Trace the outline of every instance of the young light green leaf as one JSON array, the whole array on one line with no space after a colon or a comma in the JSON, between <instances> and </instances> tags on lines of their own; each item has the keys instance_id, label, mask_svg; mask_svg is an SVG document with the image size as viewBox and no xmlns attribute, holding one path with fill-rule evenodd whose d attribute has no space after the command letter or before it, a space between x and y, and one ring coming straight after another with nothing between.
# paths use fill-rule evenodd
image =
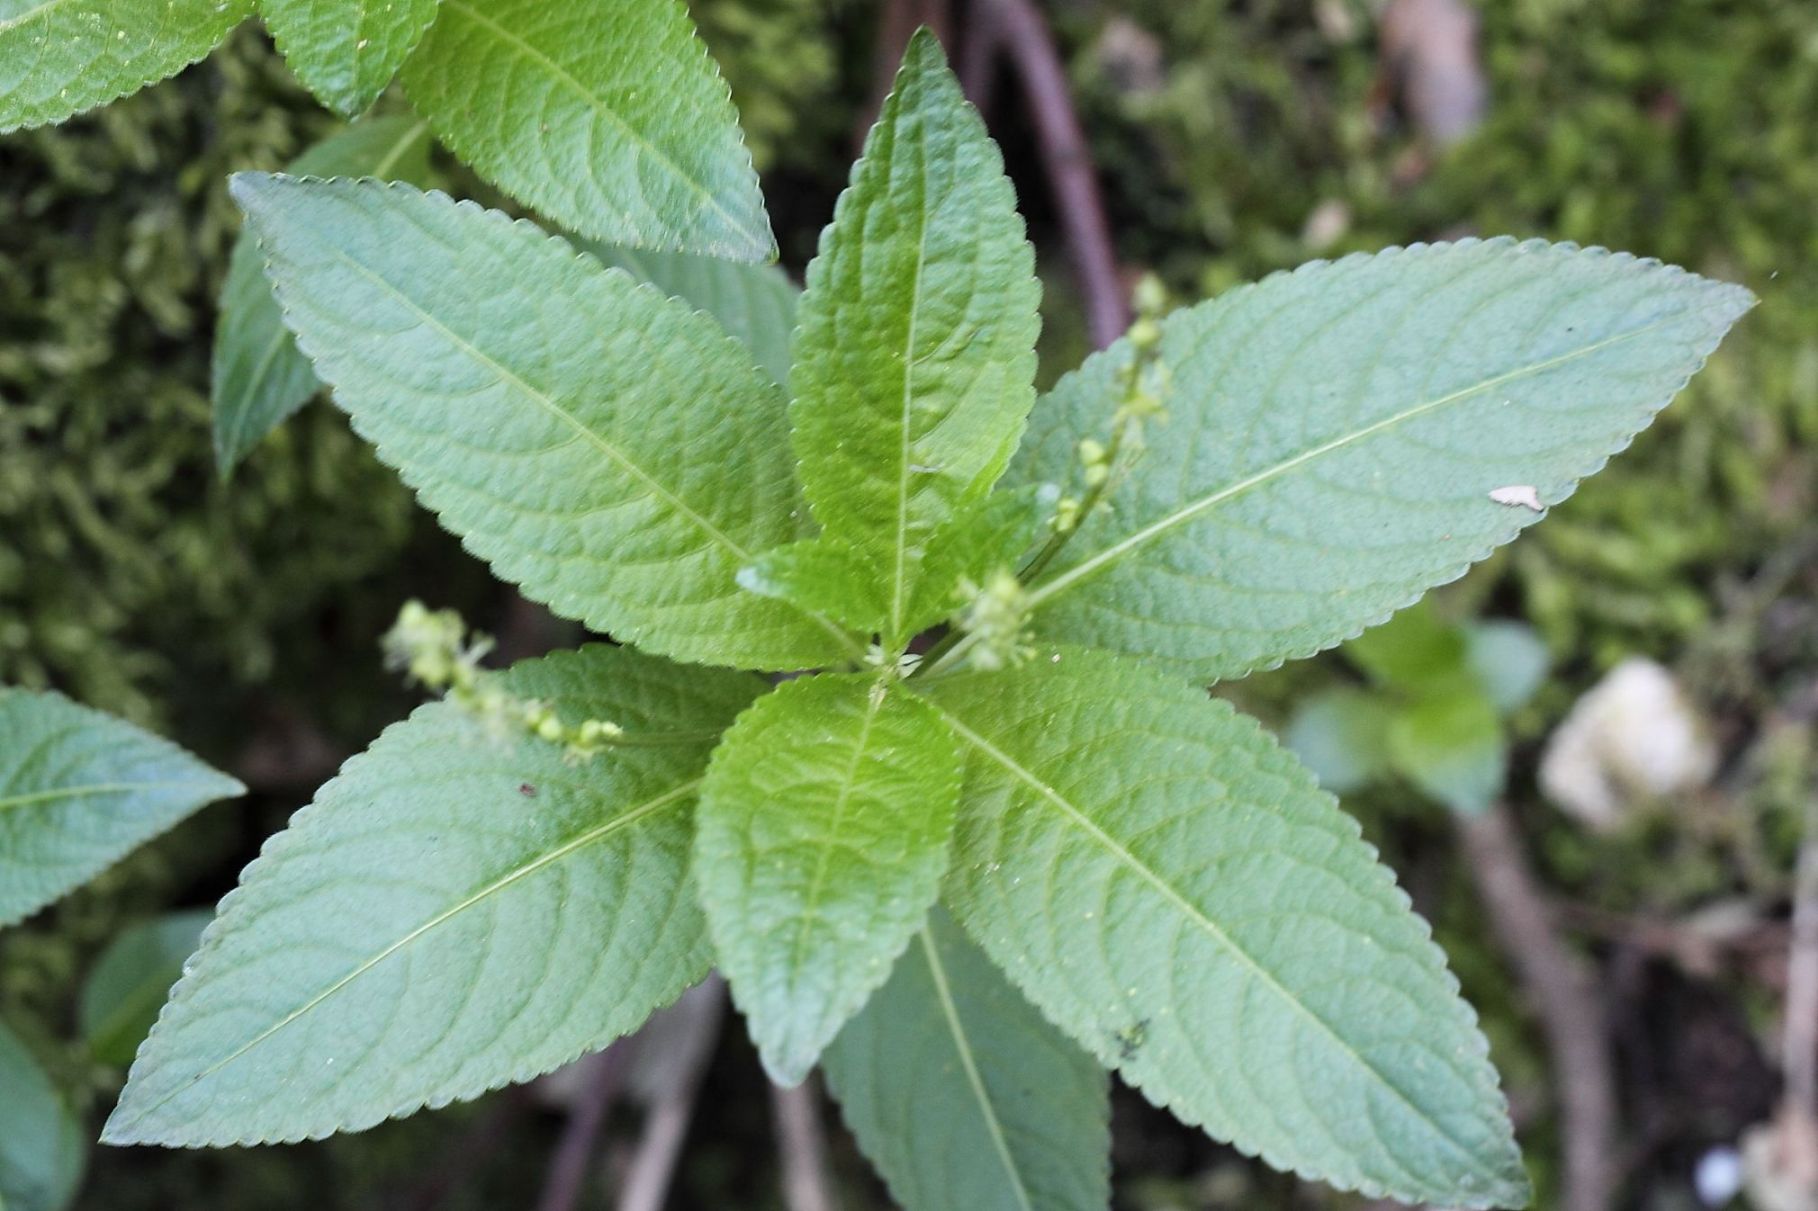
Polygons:
<instances>
[{"instance_id":1,"label":"young light green leaf","mask_svg":"<svg viewBox=\"0 0 1818 1211\"><path fill-rule=\"evenodd\" d=\"M1386 738L1388 755L1393 766L1426 793L1455 811L1468 813L1484 811L1502 791L1507 777L1507 744L1495 704L1478 687L1471 686L1417 701L1397 711L1389 722Z\"/></svg>"},{"instance_id":2,"label":"young light green leaf","mask_svg":"<svg viewBox=\"0 0 1818 1211\"><path fill-rule=\"evenodd\" d=\"M889 606L884 585L880 582L870 561L850 546L828 535L771 549L738 573L738 582L752 592L790 602L808 611L823 614L865 636L885 630Z\"/></svg>"},{"instance_id":3,"label":"young light green leaf","mask_svg":"<svg viewBox=\"0 0 1818 1211\"><path fill-rule=\"evenodd\" d=\"M378 98L437 15L437 0L260 0L263 18L291 70L323 104L349 117L362 113Z\"/></svg>"},{"instance_id":4,"label":"young light green leaf","mask_svg":"<svg viewBox=\"0 0 1818 1211\"><path fill-rule=\"evenodd\" d=\"M1154 427L1138 472L1121 477L1108 512L1094 513L1034 593L1040 634L1157 658L1199 681L1233 677L1331 647L1457 575L1540 516L1519 502L1530 488L1544 507L1556 504L1628 442L1680 388L1754 299L1743 289L1602 249L1495 240L1413 247L1304 266L1174 315L1163 324L1161 359L1171 372L1167 425ZM1038 406L1013 481L1068 483L1075 474L1079 439L1104 433L1119 396L1118 370L1134 356L1127 341L1091 359Z\"/></svg>"},{"instance_id":5,"label":"young light green leaf","mask_svg":"<svg viewBox=\"0 0 1818 1211\"><path fill-rule=\"evenodd\" d=\"M860 651L836 624L740 589L734 576L755 554L796 536L796 500L781 392L709 317L618 274L522 221L405 187L240 174L232 187L260 237L288 324L360 431L468 547L534 598L619 638L680 659L770 669L817 667Z\"/></svg>"},{"instance_id":6,"label":"young light green leaf","mask_svg":"<svg viewBox=\"0 0 1818 1211\"><path fill-rule=\"evenodd\" d=\"M180 976L183 963L197 948L202 932L214 914L203 910L175 913L128 928L117 935L97 959L82 989L78 1005L79 1029L91 1055L99 1062L127 1066L154 1022L168 993Z\"/></svg>"},{"instance_id":7,"label":"young light green leaf","mask_svg":"<svg viewBox=\"0 0 1818 1211\"><path fill-rule=\"evenodd\" d=\"M454 153L513 196L581 235L634 247L698 252L751 262L774 258L775 246L757 182L729 94L679 0L442 0L439 17L402 72L407 93Z\"/></svg>"},{"instance_id":8,"label":"young light green leaf","mask_svg":"<svg viewBox=\"0 0 1818 1211\"><path fill-rule=\"evenodd\" d=\"M1039 287L1012 188L978 114L964 99L935 38L924 30L911 41L901 70L807 275L792 378L792 419L804 493L824 531L871 556L890 603L888 642L904 642L917 570L931 532L957 510L983 497L1002 472L1021 434L1032 398Z\"/></svg>"},{"instance_id":9,"label":"young light green leaf","mask_svg":"<svg viewBox=\"0 0 1818 1211\"><path fill-rule=\"evenodd\" d=\"M133 849L170 828L206 804L245 792L236 780L215 771L171 743L113 717L79 706L56 694L0 689L0 926L16 922L97 875Z\"/></svg>"},{"instance_id":10,"label":"young light green leaf","mask_svg":"<svg viewBox=\"0 0 1818 1211\"><path fill-rule=\"evenodd\" d=\"M249 0L5 0L0 3L0 133L58 122L90 108L110 102L174 74L209 53L253 8Z\"/></svg>"},{"instance_id":11,"label":"young light green leaf","mask_svg":"<svg viewBox=\"0 0 1818 1211\"><path fill-rule=\"evenodd\" d=\"M1522 1206L1529 1194L1485 1042L1428 932L1349 817L1254 722L1187 685L1114 655L1063 648L1007 673L960 673L927 685L968 755L955 859L944 896L960 921L1046 1015L1160 1105L1272 1165L1370 1194L1453 1207Z\"/></svg>"},{"instance_id":12,"label":"young light green leaf","mask_svg":"<svg viewBox=\"0 0 1818 1211\"><path fill-rule=\"evenodd\" d=\"M716 752L702 792L694 869L719 960L768 1072L781 1084L799 1083L846 1021L888 977L892 964L921 925L946 869L959 784L959 753L937 714L915 696L864 675L825 675L787 682L741 717Z\"/></svg>"},{"instance_id":13,"label":"young light green leaf","mask_svg":"<svg viewBox=\"0 0 1818 1211\"><path fill-rule=\"evenodd\" d=\"M1052 516L1057 494L1045 485L1025 485L1016 489L1002 489L953 515L934 532L928 543L928 552L911 597L907 623L912 634L949 617L966 602L968 592L983 586L997 572L1016 573L1033 547L1044 535L1043 524Z\"/></svg>"},{"instance_id":14,"label":"young light green leaf","mask_svg":"<svg viewBox=\"0 0 1818 1211\"><path fill-rule=\"evenodd\" d=\"M0 1204L15 1211L61 1211L72 1202L83 1171L86 1149L82 1129L32 1055L10 1031L0 1024L0 1136Z\"/></svg>"},{"instance_id":15,"label":"young light green leaf","mask_svg":"<svg viewBox=\"0 0 1818 1211\"><path fill-rule=\"evenodd\" d=\"M486 720L448 701L422 707L345 767L245 871L145 1045L103 1137L107 1142L188 1146L290 1141L367 1127L426 1105L437 1106L548 1071L623 1034L705 974L711 955L689 877L690 811L716 734L764 687L749 675L684 668L627 649L593 646L515 665L499 678L506 693L546 703L571 726L589 718L617 723L630 742L577 763L558 745Z\"/></svg>"},{"instance_id":16,"label":"young light green leaf","mask_svg":"<svg viewBox=\"0 0 1818 1211\"><path fill-rule=\"evenodd\" d=\"M255 238L244 232L235 245L222 293L213 353L212 383L214 443L218 467L225 475L275 428L309 401L320 385L309 362L296 347L264 273L263 258ZM321 176L369 176L407 181L421 186L428 184L430 135L426 123L409 116L391 116L357 122L305 152L291 167L292 173Z\"/></svg>"},{"instance_id":17,"label":"young light green leaf","mask_svg":"<svg viewBox=\"0 0 1818 1211\"><path fill-rule=\"evenodd\" d=\"M946 1211L956 1208L1020 1211L1104 1211L1108 1204L1109 1105L1104 1071L1036 1012L937 905L884 986L831 1044L824 1058L826 1075L847 1123L905 1211Z\"/></svg>"},{"instance_id":18,"label":"young light green leaf","mask_svg":"<svg viewBox=\"0 0 1818 1211\"><path fill-rule=\"evenodd\" d=\"M1541 685L1550 663L1549 652L1544 642L1532 628L1522 623L1503 620L1492 620L1472 624L1464 628L1468 663L1497 709L1506 714L1524 705Z\"/></svg>"},{"instance_id":19,"label":"young light green leaf","mask_svg":"<svg viewBox=\"0 0 1818 1211\"><path fill-rule=\"evenodd\" d=\"M1351 687L1339 687L1307 699L1296 711L1282 737L1287 747L1315 774L1321 786L1337 795L1349 794L1387 772L1387 722L1383 699Z\"/></svg>"},{"instance_id":20,"label":"young light green leaf","mask_svg":"<svg viewBox=\"0 0 1818 1211\"><path fill-rule=\"evenodd\" d=\"M1440 620L1427 601L1422 601L1400 612L1386 622L1365 631L1344 646L1344 654L1380 686L1413 694L1443 692L1471 682L1474 674L1467 660L1466 634L1462 628Z\"/></svg>"},{"instance_id":21,"label":"young light green leaf","mask_svg":"<svg viewBox=\"0 0 1818 1211\"><path fill-rule=\"evenodd\" d=\"M591 241L577 241L580 247L605 263L623 269L634 277L713 316L728 333L744 344L771 379L781 385L788 380L798 290L780 267L689 254L643 251Z\"/></svg>"}]
</instances>

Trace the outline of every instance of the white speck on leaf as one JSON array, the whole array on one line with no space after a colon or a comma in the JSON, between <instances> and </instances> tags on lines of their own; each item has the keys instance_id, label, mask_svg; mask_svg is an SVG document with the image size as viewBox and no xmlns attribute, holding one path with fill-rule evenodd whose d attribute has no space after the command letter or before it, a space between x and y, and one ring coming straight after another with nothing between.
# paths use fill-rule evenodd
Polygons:
<instances>
[{"instance_id":1,"label":"white speck on leaf","mask_svg":"<svg viewBox=\"0 0 1818 1211\"><path fill-rule=\"evenodd\" d=\"M1544 512L1544 507L1539 498L1536 486L1523 484L1494 488L1489 493L1490 500L1508 506L1524 507L1536 512Z\"/></svg>"}]
</instances>

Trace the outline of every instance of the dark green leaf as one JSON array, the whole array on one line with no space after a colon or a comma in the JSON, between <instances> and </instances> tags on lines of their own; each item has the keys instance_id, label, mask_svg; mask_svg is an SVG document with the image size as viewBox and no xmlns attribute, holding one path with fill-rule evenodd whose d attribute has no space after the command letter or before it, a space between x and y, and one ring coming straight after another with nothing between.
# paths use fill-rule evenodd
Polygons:
<instances>
[{"instance_id":1,"label":"dark green leaf","mask_svg":"<svg viewBox=\"0 0 1818 1211\"><path fill-rule=\"evenodd\" d=\"M285 59L301 81L326 105L350 117L365 111L386 87L437 15L437 0L260 0L263 17Z\"/></svg>"},{"instance_id":2,"label":"dark green leaf","mask_svg":"<svg viewBox=\"0 0 1818 1211\"><path fill-rule=\"evenodd\" d=\"M236 780L215 771L172 744L117 719L77 705L57 694L0 689L0 926L16 922L97 875L133 849L170 828L206 804L245 792Z\"/></svg>"},{"instance_id":3,"label":"dark green leaf","mask_svg":"<svg viewBox=\"0 0 1818 1211\"><path fill-rule=\"evenodd\" d=\"M4 1026L0 1026L0 1119L0 1204L12 1211L60 1211L70 1205L82 1175L86 1147L81 1128L30 1053Z\"/></svg>"},{"instance_id":4,"label":"dark green leaf","mask_svg":"<svg viewBox=\"0 0 1818 1211\"><path fill-rule=\"evenodd\" d=\"M937 907L882 989L844 1029L825 1054L826 1075L849 1126L905 1211L996 1211L1104 1211L1109 1202L1107 1081L1101 1067L1049 1024Z\"/></svg>"},{"instance_id":5,"label":"dark green leaf","mask_svg":"<svg viewBox=\"0 0 1818 1211\"><path fill-rule=\"evenodd\" d=\"M266 252L287 322L360 431L468 547L534 598L613 636L683 660L775 669L815 668L860 653L836 624L740 589L735 574L758 553L795 537L798 509L781 392L709 317L613 271L526 223L407 187L239 174L233 186Z\"/></svg>"},{"instance_id":6,"label":"dark green leaf","mask_svg":"<svg viewBox=\"0 0 1818 1211\"><path fill-rule=\"evenodd\" d=\"M197 949L202 932L214 914L204 910L176 913L131 927L119 933L100 955L83 986L78 1008L79 1029L91 1055L102 1063L129 1066L138 1047L152 1026L170 990L182 973L183 962Z\"/></svg>"},{"instance_id":7,"label":"dark green leaf","mask_svg":"<svg viewBox=\"0 0 1818 1211\"><path fill-rule=\"evenodd\" d=\"M953 867L944 896L961 922L1047 1016L1161 1106L1274 1165L1369 1194L1452 1207L1523 1206L1529 1194L1485 1042L1427 930L1349 817L1253 722L1184 683L1112 655L1063 648L1007 673L959 673L927 686L969 755Z\"/></svg>"},{"instance_id":8,"label":"dark green leaf","mask_svg":"<svg viewBox=\"0 0 1818 1211\"><path fill-rule=\"evenodd\" d=\"M246 870L143 1048L103 1138L108 1142L189 1146L291 1141L364 1128L427 1105L438 1106L551 1070L626 1033L705 974L711 954L688 874L692 806L716 734L764 687L749 675L681 667L626 649L597 645L515 665L498 679L506 693L547 703L570 727L590 718L617 723L635 743L576 762L558 745L483 719L448 701L422 707L344 768Z\"/></svg>"},{"instance_id":9,"label":"dark green leaf","mask_svg":"<svg viewBox=\"0 0 1818 1211\"><path fill-rule=\"evenodd\" d=\"M713 316L723 328L748 348L761 368L779 385L788 381L798 290L781 268L690 254L643 251L583 240L579 246L599 259Z\"/></svg>"},{"instance_id":10,"label":"dark green leaf","mask_svg":"<svg viewBox=\"0 0 1818 1211\"><path fill-rule=\"evenodd\" d=\"M775 257L775 247L759 188L726 86L695 32L681 0L442 0L439 18L403 70L406 91L454 153L513 196L583 236L635 247L697 252L755 262Z\"/></svg>"},{"instance_id":11,"label":"dark green leaf","mask_svg":"<svg viewBox=\"0 0 1818 1211\"><path fill-rule=\"evenodd\" d=\"M0 4L0 133L57 122L171 76L211 52L252 9L252 0L7 0Z\"/></svg>"},{"instance_id":12,"label":"dark green leaf","mask_svg":"<svg viewBox=\"0 0 1818 1211\"><path fill-rule=\"evenodd\" d=\"M235 246L221 299L215 337L211 380L216 459L223 473L230 471L257 443L310 400L320 385L307 358L297 349L264 273L263 257L255 238L244 233ZM290 168L294 174L320 176L368 176L428 184L430 139L427 124L406 115L365 120L337 133L302 155Z\"/></svg>"},{"instance_id":13,"label":"dark green leaf","mask_svg":"<svg viewBox=\"0 0 1818 1211\"><path fill-rule=\"evenodd\" d=\"M1142 463L1119 481L1108 511L1092 515L1034 592L1041 634L1160 659L1198 682L1234 677L1340 643L1457 575L1540 516L1516 501L1529 494L1549 508L1627 444L1679 390L1754 298L1743 289L1602 249L1497 240L1413 247L1303 266L1173 315L1163 325L1160 359L1171 374L1167 423L1151 425ZM1121 397L1119 372L1135 355L1125 340L1066 378L1037 407L1013 480L1067 485L1077 474L1079 440L1103 436Z\"/></svg>"}]
</instances>

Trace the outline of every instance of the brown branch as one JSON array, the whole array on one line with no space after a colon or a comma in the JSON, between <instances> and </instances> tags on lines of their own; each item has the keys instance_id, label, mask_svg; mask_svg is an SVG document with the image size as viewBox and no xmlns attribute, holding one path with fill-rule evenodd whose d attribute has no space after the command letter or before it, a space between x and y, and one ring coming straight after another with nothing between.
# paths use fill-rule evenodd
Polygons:
<instances>
[{"instance_id":1,"label":"brown branch","mask_svg":"<svg viewBox=\"0 0 1818 1211\"><path fill-rule=\"evenodd\" d=\"M1000 24L992 17L987 0L975 0L966 11L967 19L962 27L958 61L956 69L963 93L988 120L994 102L998 63L1003 49Z\"/></svg>"},{"instance_id":2,"label":"brown branch","mask_svg":"<svg viewBox=\"0 0 1818 1211\"><path fill-rule=\"evenodd\" d=\"M781 1165L784 1204L788 1211L837 1211L837 1202L828 1183L825 1135L814 1085L806 1081L793 1088L771 1085L771 1099Z\"/></svg>"},{"instance_id":3,"label":"brown branch","mask_svg":"<svg viewBox=\"0 0 1818 1211\"><path fill-rule=\"evenodd\" d=\"M1095 346L1104 348L1124 333L1131 321L1128 295L1120 281L1109 225L1093 166L1048 24L1032 0L978 0L972 38L998 38L1016 71L1035 127L1037 140L1086 309L1089 334Z\"/></svg>"},{"instance_id":4,"label":"brown branch","mask_svg":"<svg viewBox=\"0 0 1818 1211\"><path fill-rule=\"evenodd\" d=\"M552 1158L538 1206L539 1211L572 1211L578 1204L593 1160L595 1141L622 1080L630 1052L629 1039L620 1039L602 1052L588 1058L584 1082L576 1097L557 1149Z\"/></svg>"},{"instance_id":5,"label":"brown branch","mask_svg":"<svg viewBox=\"0 0 1818 1211\"><path fill-rule=\"evenodd\" d=\"M860 112L853 136L854 155L861 153L867 133L875 122L894 79L899 63L916 29L924 25L930 27L944 45L950 45L950 0L886 0L879 18L873 52L872 93L866 105Z\"/></svg>"},{"instance_id":6,"label":"brown branch","mask_svg":"<svg viewBox=\"0 0 1818 1211\"><path fill-rule=\"evenodd\" d=\"M624 1178L617 1211L662 1211L692 1117L695 1099L725 1012L726 987L719 975L710 975L706 981L685 993L665 1014L677 1022L684 1036L667 1040L664 1050L676 1060L676 1067L649 1109L639 1144Z\"/></svg>"},{"instance_id":7,"label":"brown branch","mask_svg":"<svg viewBox=\"0 0 1818 1211\"><path fill-rule=\"evenodd\" d=\"M1545 1034L1557 1092L1563 1155L1563 1211L1608 1211L1616 1183L1618 1111L1606 1027L1587 965L1567 949L1553 927L1547 906L1526 861L1522 843L1506 806L1499 803L1479 814L1454 813L1462 846L1498 941L1510 959Z\"/></svg>"},{"instance_id":8,"label":"brown branch","mask_svg":"<svg viewBox=\"0 0 1818 1211\"><path fill-rule=\"evenodd\" d=\"M1787 1098L1803 1111L1808 1121L1818 1120L1818 791L1808 797L1804 818L1804 830L1796 871L1783 1038L1783 1059Z\"/></svg>"}]
</instances>

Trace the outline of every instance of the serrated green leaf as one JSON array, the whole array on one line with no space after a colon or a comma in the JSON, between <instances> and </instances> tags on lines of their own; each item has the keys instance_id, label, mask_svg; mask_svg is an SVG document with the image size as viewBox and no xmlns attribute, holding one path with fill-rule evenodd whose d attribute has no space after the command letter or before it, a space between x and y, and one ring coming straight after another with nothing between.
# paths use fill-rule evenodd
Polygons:
<instances>
[{"instance_id":1,"label":"serrated green leaf","mask_svg":"<svg viewBox=\"0 0 1818 1211\"><path fill-rule=\"evenodd\" d=\"M244 233L235 246L223 288L215 337L211 379L214 443L218 467L225 475L274 429L306 404L320 385L309 362L296 347L272 291L256 239ZM370 176L428 185L430 136L427 125L412 116L392 116L357 122L307 151L290 166L293 174L322 176Z\"/></svg>"},{"instance_id":2,"label":"serrated green leaf","mask_svg":"<svg viewBox=\"0 0 1818 1211\"><path fill-rule=\"evenodd\" d=\"M169 991L181 975L183 963L195 950L213 913L205 910L169 914L131 927L118 934L97 959L82 988L77 1010L80 1033L92 1057L105 1064L130 1065L137 1049L155 1021Z\"/></svg>"},{"instance_id":3,"label":"serrated green leaf","mask_svg":"<svg viewBox=\"0 0 1818 1211\"><path fill-rule=\"evenodd\" d=\"M964 99L935 38L924 30L916 36L808 273L800 313L790 410L805 497L825 532L871 557L890 603L888 641L907 641L910 597L930 533L957 510L983 497L1002 472L1019 438L1031 403L1040 292L1015 195L979 115Z\"/></svg>"},{"instance_id":4,"label":"serrated green leaf","mask_svg":"<svg viewBox=\"0 0 1818 1211\"><path fill-rule=\"evenodd\" d=\"M1345 686L1309 698L1298 708L1283 735L1283 741L1315 775L1323 788L1344 796L1383 775L1387 770L1387 704L1379 697Z\"/></svg>"},{"instance_id":5,"label":"serrated green leaf","mask_svg":"<svg viewBox=\"0 0 1818 1211\"><path fill-rule=\"evenodd\" d=\"M171 743L113 717L77 705L57 694L0 689L0 926L16 922L97 875L133 849L170 828L206 804L245 792L237 781L214 770Z\"/></svg>"},{"instance_id":6,"label":"serrated green leaf","mask_svg":"<svg viewBox=\"0 0 1818 1211\"><path fill-rule=\"evenodd\" d=\"M86 1147L80 1126L31 1054L9 1030L0 1024L0 1140L0 1204L15 1211L61 1211L72 1202L84 1168Z\"/></svg>"},{"instance_id":7,"label":"serrated green leaf","mask_svg":"<svg viewBox=\"0 0 1818 1211\"><path fill-rule=\"evenodd\" d=\"M685 253L665 253L637 250L591 241L579 241L580 247L605 263L623 269L634 277L713 316L728 333L745 345L772 380L780 384L787 382L791 359L791 345L799 291L783 270L773 265L759 265Z\"/></svg>"},{"instance_id":8,"label":"serrated green leaf","mask_svg":"<svg viewBox=\"0 0 1818 1211\"><path fill-rule=\"evenodd\" d=\"M741 717L716 752L702 792L694 867L719 962L772 1079L788 1085L800 1082L844 1023L889 976L891 965L920 927L946 869L959 783L959 754L937 714L917 698L866 675L826 675L787 682Z\"/></svg>"},{"instance_id":9,"label":"serrated green leaf","mask_svg":"<svg viewBox=\"0 0 1818 1211\"><path fill-rule=\"evenodd\" d=\"M1544 681L1550 662L1550 655L1544 642L1532 628L1522 623L1510 621L1477 622L1464 628L1469 664L1497 709L1506 714L1525 704Z\"/></svg>"},{"instance_id":10,"label":"serrated green leaf","mask_svg":"<svg viewBox=\"0 0 1818 1211\"><path fill-rule=\"evenodd\" d=\"M211 52L252 9L249 0L0 0L0 133L57 122L88 109L114 100L172 75Z\"/></svg>"},{"instance_id":11,"label":"serrated green leaf","mask_svg":"<svg viewBox=\"0 0 1818 1211\"><path fill-rule=\"evenodd\" d=\"M893 1197L907 1211L1104 1211L1108 1204L1109 1106L1105 1072L1037 1012L937 906L884 985L830 1046L824 1060L828 1082L859 1145L886 1180Z\"/></svg>"},{"instance_id":12,"label":"serrated green leaf","mask_svg":"<svg viewBox=\"0 0 1818 1211\"><path fill-rule=\"evenodd\" d=\"M770 669L814 668L860 653L837 625L740 589L734 576L757 553L796 536L796 500L781 392L710 318L602 266L527 223L406 187L240 174L232 186L259 237L289 326L360 432L475 553L534 598L621 639L679 659Z\"/></svg>"},{"instance_id":13,"label":"serrated green leaf","mask_svg":"<svg viewBox=\"0 0 1818 1211\"><path fill-rule=\"evenodd\" d=\"M349 117L362 113L378 98L437 15L437 0L259 0L264 20L289 67L323 104Z\"/></svg>"},{"instance_id":14,"label":"serrated green leaf","mask_svg":"<svg viewBox=\"0 0 1818 1211\"><path fill-rule=\"evenodd\" d=\"M729 94L679 0L442 0L439 17L402 72L407 93L454 153L513 196L583 236L635 247L697 252L752 262L772 259L776 250L758 185Z\"/></svg>"},{"instance_id":15,"label":"serrated green leaf","mask_svg":"<svg viewBox=\"0 0 1818 1211\"><path fill-rule=\"evenodd\" d=\"M927 685L968 757L954 863L943 897L969 932L1051 1019L1160 1105L1277 1167L1371 1194L1457 1207L1522 1206L1529 1195L1486 1044L1428 932L1349 817L1251 720L1184 684L1109 653L1062 649L1007 673L962 673Z\"/></svg>"},{"instance_id":16,"label":"serrated green leaf","mask_svg":"<svg viewBox=\"0 0 1818 1211\"><path fill-rule=\"evenodd\" d=\"M570 725L590 717L615 722L640 742L574 763L561 746L491 726L451 702L424 706L344 767L264 850L228 899L140 1054L103 1138L108 1142L189 1146L301 1140L366 1126L538 1075L621 1036L705 974L711 955L689 877L690 811L715 735L764 687L749 675L679 667L626 649L597 645L515 665L499 677L507 693L548 703Z\"/></svg>"},{"instance_id":17,"label":"serrated green leaf","mask_svg":"<svg viewBox=\"0 0 1818 1211\"><path fill-rule=\"evenodd\" d=\"M1113 509L1090 517L1035 593L1039 634L1161 659L1200 682L1234 676L1331 647L1458 574L1539 516L1514 500L1531 488L1544 506L1555 505L1631 439L1684 384L1753 300L1749 292L1650 261L1573 246L1493 240L1413 247L1304 266L1173 315L1163 325L1161 359L1171 372L1166 426L1152 426L1144 459L1112 495ZM1119 398L1118 371L1133 355L1127 340L1091 359L1037 406L1012 482L1070 482L1081 437L1103 435Z\"/></svg>"},{"instance_id":18,"label":"serrated green leaf","mask_svg":"<svg viewBox=\"0 0 1818 1211\"><path fill-rule=\"evenodd\" d=\"M1507 777L1507 746L1495 704L1477 687L1469 687L1418 701L1397 711L1390 720L1386 737L1391 765L1429 795L1456 811L1468 813L1485 810L1502 791Z\"/></svg>"}]
</instances>

